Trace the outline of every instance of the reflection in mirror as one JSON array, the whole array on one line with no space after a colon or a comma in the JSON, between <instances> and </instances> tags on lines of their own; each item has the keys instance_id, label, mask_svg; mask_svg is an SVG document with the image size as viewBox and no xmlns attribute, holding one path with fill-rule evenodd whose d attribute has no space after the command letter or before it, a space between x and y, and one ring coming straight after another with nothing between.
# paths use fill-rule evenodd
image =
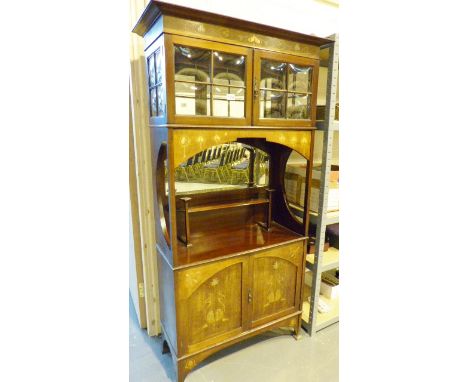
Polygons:
<instances>
[{"instance_id":1,"label":"reflection in mirror","mask_svg":"<svg viewBox=\"0 0 468 382\"><path fill-rule=\"evenodd\" d=\"M307 161L304 157L295 151L292 151L286 165L284 182L286 197L290 208L296 218L302 222L302 218L305 199L305 189ZM338 165L332 166L330 176L330 180L328 194L328 212L339 210L338 185ZM314 213L318 212L320 185L321 165L317 163L312 170L312 186L310 194L310 210ZM313 157L316 157L315 152ZM319 145L316 147L320 149Z\"/></svg>"},{"instance_id":2,"label":"reflection in mirror","mask_svg":"<svg viewBox=\"0 0 468 382\"><path fill-rule=\"evenodd\" d=\"M286 165L285 176L284 181L286 197L290 208L296 218L302 223L302 219L304 203L305 181L307 161L304 157L295 151L292 151Z\"/></svg>"},{"instance_id":3,"label":"reflection in mirror","mask_svg":"<svg viewBox=\"0 0 468 382\"><path fill-rule=\"evenodd\" d=\"M177 167L175 172L176 180L176 194L213 191L260 186L267 186L269 181L269 156L263 151L248 145L236 142L211 147L198 153Z\"/></svg>"}]
</instances>

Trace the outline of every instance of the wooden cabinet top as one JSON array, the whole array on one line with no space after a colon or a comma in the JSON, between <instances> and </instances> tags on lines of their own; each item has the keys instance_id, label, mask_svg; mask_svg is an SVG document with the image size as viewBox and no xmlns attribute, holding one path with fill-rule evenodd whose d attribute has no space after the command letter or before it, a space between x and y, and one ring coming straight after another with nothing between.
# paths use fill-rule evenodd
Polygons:
<instances>
[{"instance_id":1,"label":"wooden cabinet top","mask_svg":"<svg viewBox=\"0 0 468 382\"><path fill-rule=\"evenodd\" d=\"M305 56L309 51L314 57L318 51L310 49L311 45L315 48L328 43L332 40L327 39L248 21L204 11L181 6L159 1L150 1L134 28L133 31L142 37L148 34L158 34L162 32L178 34L194 37L206 38L212 40L257 48L261 48L282 51L286 53L300 53Z\"/></svg>"}]
</instances>

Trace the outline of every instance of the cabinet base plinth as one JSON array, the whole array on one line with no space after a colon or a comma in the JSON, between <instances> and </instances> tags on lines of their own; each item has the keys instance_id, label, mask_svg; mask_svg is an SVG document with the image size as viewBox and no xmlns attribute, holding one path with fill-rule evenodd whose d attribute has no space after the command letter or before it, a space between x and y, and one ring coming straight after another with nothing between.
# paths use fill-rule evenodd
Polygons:
<instances>
[{"instance_id":1,"label":"cabinet base plinth","mask_svg":"<svg viewBox=\"0 0 468 382\"><path fill-rule=\"evenodd\" d=\"M223 349L249 338L274 329L289 327L292 330L296 339L300 338L302 336L297 334L297 327L300 331L301 319L300 311L288 316L243 333L236 337L216 345L207 348L191 355L187 355L176 359L174 365L176 372L176 382L183 382L188 374L198 365L204 360L213 354Z\"/></svg>"}]
</instances>

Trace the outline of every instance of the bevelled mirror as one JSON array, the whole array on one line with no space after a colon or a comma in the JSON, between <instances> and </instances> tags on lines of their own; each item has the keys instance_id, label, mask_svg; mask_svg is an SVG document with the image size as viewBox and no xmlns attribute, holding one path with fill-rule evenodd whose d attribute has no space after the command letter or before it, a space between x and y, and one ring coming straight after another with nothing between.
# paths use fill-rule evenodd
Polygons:
<instances>
[{"instance_id":1,"label":"bevelled mirror","mask_svg":"<svg viewBox=\"0 0 468 382\"><path fill-rule=\"evenodd\" d=\"M176 167L175 174L176 181L175 186L177 194L214 191L252 187L259 186L267 186L269 181L269 156L261 150L248 145L236 142L233 142L210 147L187 159L188 160Z\"/></svg>"}]
</instances>

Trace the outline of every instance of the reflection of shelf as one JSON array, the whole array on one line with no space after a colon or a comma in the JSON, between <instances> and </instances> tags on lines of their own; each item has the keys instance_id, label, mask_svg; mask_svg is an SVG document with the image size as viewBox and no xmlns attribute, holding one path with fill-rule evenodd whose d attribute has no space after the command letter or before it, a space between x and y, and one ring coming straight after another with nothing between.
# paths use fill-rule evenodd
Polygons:
<instances>
[{"instance_id":1,"label":"reflection of shelf","mask_svg":"<svg viewBox=\"0 0 468 382\"><path fill-rule=\"evenodd\" d=\"M268 204L270 200L266 199L253 199L249 200L245 200L237 202L225 203L211 203L197 206L189 207L188 210L189 213L216 210L233 208L251 205L264 204Z\"/></svg>"},{"instance_id":2,"label":"reflection of shelf","mask_svg":"<svg viewBox=\"0 0 468 382\"><path fill-rule=\"evenodd\" d=\"M324 272L335 268L338 268L339 264L339 250L333 247L329 247L328 251L324 252L323 251L322 260L322 265L321 269L323 273ZM307 267L312 270L312 266L314 263L314 254L308 254L306 260L307 258Z\"/></svg>"},{"instance_id":3,"label":"reflection of shelf","mask_svg":"<svg viewBox=\"0 0 468 382\"><path fill-rule=\"evenodd\" d=\"M321 295L320 298L326 303L330 306L330 311L326 313L321 313L317 312L316 325L316 331L323 329L339 321L339 298L331 300ZM304 300L302 308L302 321L309 322L310 303Z\"/></svg>"}]
</instances>

